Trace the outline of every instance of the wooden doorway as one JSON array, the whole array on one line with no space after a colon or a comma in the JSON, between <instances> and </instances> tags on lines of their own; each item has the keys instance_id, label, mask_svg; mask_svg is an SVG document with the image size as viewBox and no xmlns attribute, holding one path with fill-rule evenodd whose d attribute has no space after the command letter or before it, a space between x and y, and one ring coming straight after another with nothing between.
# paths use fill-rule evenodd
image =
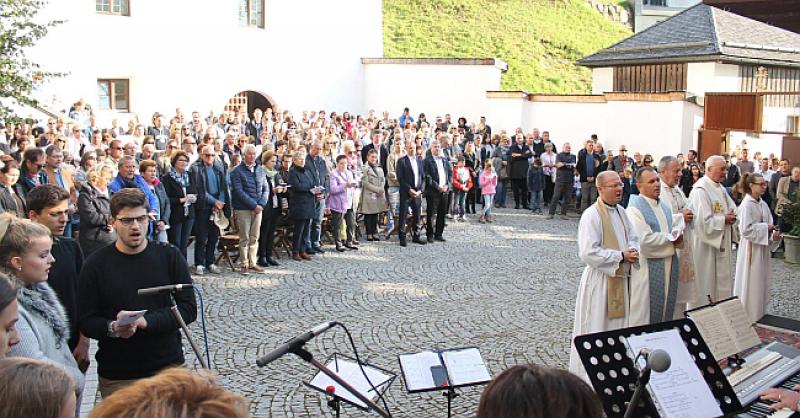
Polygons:
<instances>
[{"instance_id":1,"label":"wooden doorway","mask_svg":"<svg viewBox=\"0 0 800 418\"><path fill-rule=\"evenodd\" d=\"M239 92L229 99L224 109L227 112L239 112L246 111L248 116L252 116L254 109L260 109L263 111L267 108L274 108L274 103L268 97L258 92L249 90Z\"/></svg>"},{"instance_id":2,"label":"wooden doorway","mask_svg":"<svg viewBox=\"0 0 800 418\"><path fill-rule=\"evenodd\" d=\"M718 155L727 151L728 146L727 141L727 133L721 130L705 129L700 129L698 137L698 146L699 160L704 161L709 157L713 155Z\"/></svg>"},{"instance_id":3,"label":"wooden doorway","mask_svg":"<svg viewBox=\"0 0 800 418\"><path fill-rule=\"evenodd\" d=\"M782 158L788 159L793 166L800 165L800 136L784 136L782 143L782 152L781 154Z\"/></svg>"}]
</instances>

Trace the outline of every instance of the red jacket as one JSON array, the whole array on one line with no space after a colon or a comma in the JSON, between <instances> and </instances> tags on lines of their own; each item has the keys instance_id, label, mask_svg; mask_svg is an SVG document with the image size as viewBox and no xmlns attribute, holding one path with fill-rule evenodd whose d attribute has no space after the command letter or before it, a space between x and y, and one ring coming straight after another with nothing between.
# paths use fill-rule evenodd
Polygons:
<instances>
[{"instance_id":1,"label":"red jacket","mask_svg":"<svg viewBox=\"0 0 800 418\"><path fill-rule=\"evenodd\" d=\"M453 186L455 190L460 191L469 191L473 185L471 168L464 166L463 169L467 171L469 175L466 183L463 183L459 180L457 172L458 172L458 167L454 167L452 176L453 180Z\"/></svg>"}]
</instances>

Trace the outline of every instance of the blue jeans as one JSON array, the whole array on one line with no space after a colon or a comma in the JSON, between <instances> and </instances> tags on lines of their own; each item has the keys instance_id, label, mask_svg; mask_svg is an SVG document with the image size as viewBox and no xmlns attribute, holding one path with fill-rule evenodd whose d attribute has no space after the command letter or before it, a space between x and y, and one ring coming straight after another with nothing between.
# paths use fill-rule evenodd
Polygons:
<instances>
[{"instance_id":1,"label":"blue jeans","mask_svg":"<svg viewBox=\"0 0 800 418\"><path fill-rule=\"evenodd\" d=\"M325 199L316 201L315 206L315 216L310 219L309 224L309 234L306 235L305 242L306 250L316 247L320 247L321 243L320 241L321 237L321 223L324 217Z\"/></svg>"},{"instance_id":2,"label":"blue jeans","mask_svg":"<svg viewBox=\"0 0 800 418\"><path fill-rule=\"evenodd\" d=\"M455 214L458 215L464 215L465 213L465 205L466 197L468 192L462 191L457 191L456 195Z\"/></svg>"},{"instance_id":3,"label":"blue jeans","mask_svg":"<svg viewBox=\"0 0 800 418\"><path fill-rule=\"evenodd\" d=\"M530 205L531 210L541 210L543 205L543 190L537 191L530 191Z\"/></svg>"},{"instance_id":4,"label":"blue jeans","mask_svg":"<svg viewBox=\"0 0 800 418\"><path fill-rule=\"evenodd\" d=\"M302 219L298 220L293 220L294 229L293 232L293 245L292 249L293 253L297 253L306 252L308 248L306 243L309 242L311 220L307 219Z\"/></svg>"},{"instance_id":5,"label":"blue jeans","mask_svg":"<svg viewBox=\"0 0 800 418\"><path fill-rule=\"evenodd\" d=\"M483 214L485 216L491 215L492 210L495 196L494 194L484 194L483 197L484 201Z\"/></svg>"},{"instance_id":6,"label":"blue jeans","mask_svg":"<svg viewBox=\"0 0 800 418\"><path fill-rule=\"evenodd\" d=\"M191 234L194 221L194 217L186 219L184 223L170 225L172 226L168 231L169 242L178 248L188 263L187 249L188 245L188 240Z\"/></svg>"},{"instance_id":7,"label":"blue jeans","mask_svg":"<svg viewBox=\"0 0 800 418\"><path fill-rule=\"evenodd\" d=\"M507 180L499 180L497 184L495 198L495 203L500 207L504 207L506 203L506 184Z\"/></svg>"}]
</instances>

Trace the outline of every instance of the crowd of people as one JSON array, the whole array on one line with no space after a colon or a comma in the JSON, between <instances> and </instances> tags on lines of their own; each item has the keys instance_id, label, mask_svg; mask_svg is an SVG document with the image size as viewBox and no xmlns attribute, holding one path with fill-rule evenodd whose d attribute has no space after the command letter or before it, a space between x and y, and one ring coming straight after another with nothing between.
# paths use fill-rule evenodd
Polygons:
<instances>
[{"instance_id":1,"label":"crowd of people","mask_svg":"<svg viewBox=\"0 0 800 418\"><path fill-rule=\"evenodd\" d=\"M447 222L495 222L493 209L507 207L507 196L514 198L514 208L553 218L558 210L565 219L571 209L582 215L579 230L580 257L589 265L579 288L575 333L668 320L701 301L704 294L719 298L735 293L730 269L732 245L738 244L749 256L736 267L736 291L755 320L763 315L770 289L763 264L770 261L769 241L792 228L778 214L798 189L800 169L770 156L749 160L748 148L701 161L695 151L654 160L653 155L605 150L596 135L581 141L582 148L574 155L570 142L561 143L559 152L548 131L493 131L484 117L474 124L463 118L412 116L407 107L399 117L304 111L299 119L280 109L225 112L203 118L196 111L186 118L179 108L169 119L158 112L145 124L133 117L124 128L113 120L110 127L97 127L90 107L79 101L68 112L41 125L5 125L0 134L0 211L0 263L6 279L0 281L0 355L34 360L0 363L0 367L46 374L53 363L68 378L50 381L52 395L64 402L56 411L76 413L83 390L90 338L98 341L99 390L106 400L91 416L123 416L113 396L141 397L168 381L186 379L196 385L216 387L212 381L176 371L160 379L158 371L184 363L178 322L171 316L169 295L136 296L139 288L192 282L191 275L218 274L224 270L216 264L220 234L235 232L239 238L237 273L262 273L276 262L276 230L282 227L291 238L291 258L299 263L329 251L357 251L361 240L378 241L397 231L400 246L407 247L407 234L418 246L444 241ZM504 380L532 382L561 375L525 367L502 374L486 391L478 416L513 416L500 404L506 391L524 392ZM186 323L194 322L198 309L192 292L175 294L178 311ZM528 399L512 409L536 412L517 416L550 416ZM582 416L598 416L599 405L592 399L576 407ZM201 391L212 397L232 396L214 388ZM194 241L193 268L188 265L190 241ZM240 409L241 400L233 396L227 406ZM324 234L330 234L333 248L325 249ZM661 260L661 264L641 263L639 259ZM122 320L140 312L132 323ZM589 387L569 386L578 393ZM139 274L145 264L151 274Z\"/></svg>"}]
</instances>

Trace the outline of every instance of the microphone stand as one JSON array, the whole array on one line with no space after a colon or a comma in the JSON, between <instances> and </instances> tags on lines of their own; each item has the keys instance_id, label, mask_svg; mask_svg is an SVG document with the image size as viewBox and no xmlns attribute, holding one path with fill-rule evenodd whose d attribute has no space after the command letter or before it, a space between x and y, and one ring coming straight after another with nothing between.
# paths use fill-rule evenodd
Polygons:
<instances>
[{"instance_id":1,"label":"microphone stand","mask_svg":"<svg viewBox=\"0 0 800 418\"><path fill-rule=\"evenodd\" d=\"M644 390L650 379L651 369L648 364L642 371L637 381L636 387L633 395L624 415L624 418L631 418L634 416L634 412L637 408L640 398Z\"/></svg>"},{"instance_id":2,"label":"microphone stand","mask_svg":"<svg viewBox=\"0 0 800 418\"><path fill-rule=\"evenodd\" d=\"M179 324L186 338L190 344L198 361L200 362L201 367L205 369L209 369L209 367L206 363L205 359L200 350L193 339L189 330L178 310L176 301L174 295L177 290L170 291L170 296L172 303L170 310L173 316Z\"/></svg>"},{"instance_id":3,"label":"microphone stand","mask_svg":"<svg viewBox=\"0 0 800 418\"><path fill-rule=\"evenodd\" d=\"M306 350L302 345L300 345L293 347L288 351L298 356L305 361L310 363L319 370L329 377L335 382L358 398L361 402L365 403L368 407L376 412L381 416L385 418L390 418L390 415L377 404L353 387L331 370L314 358L311 353Z\"/></svg>"}]
</instances>

